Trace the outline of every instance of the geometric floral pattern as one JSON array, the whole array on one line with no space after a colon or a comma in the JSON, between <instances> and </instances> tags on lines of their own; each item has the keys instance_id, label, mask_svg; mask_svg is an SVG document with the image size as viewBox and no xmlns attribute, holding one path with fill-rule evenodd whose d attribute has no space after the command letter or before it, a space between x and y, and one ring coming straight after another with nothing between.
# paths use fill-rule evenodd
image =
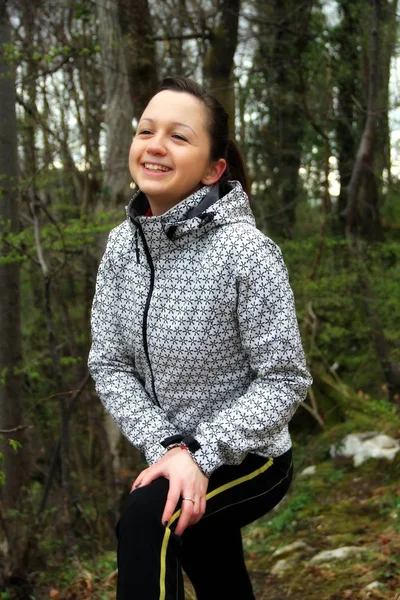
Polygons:
<instances>
[{"instance_id":1,"label":"geometric floral pattern","mask_svg":"<svg viewBox=\"0 0 400 600\"><path fill-rule=\"evenodd\" d=\"M144 217L148 207L147 198L139 191L126 208L127 219L110 232L106 249L99 266L91 317L92 341L88 364L99 398L129 441L143 452L150 465L163 455L162 439L175 434L193 434L202 447L196 452L196 460L207 476L223 464L239 464L250 451L266 456L280 456L292 446L287 425L312 384L300 337L293 295L286 267L279 247L258 229L246 195L238 181L231 181L231 190L222 199L217 196L215 187L205 186L160 216Z\"/></svg>"}]
</instances>

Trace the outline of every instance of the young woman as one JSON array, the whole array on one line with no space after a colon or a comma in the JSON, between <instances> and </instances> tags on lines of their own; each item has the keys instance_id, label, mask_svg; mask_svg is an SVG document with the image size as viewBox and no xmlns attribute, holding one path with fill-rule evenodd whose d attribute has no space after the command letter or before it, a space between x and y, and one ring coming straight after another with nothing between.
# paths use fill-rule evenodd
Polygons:
<instances>
[{"instance_id":1,"label":"young woman","mask_svg":"<svg viewBox=\"0 0 400 600\"><path fill-rule=\"evenodd\" d=\"M149 466L137 476L118 524L118 600L181 600L185 597L181 566L191 580L199 600L229 599L246 600L255 599L243 555L241 528L270 511L285 495L292 479L292 452L288 425L311 383L300 338L293 296L282 255L277 245L256 228L249 202L249 191L242 159L234 143L229 139L228 116L218 101L188 78L166 78L141 117L129 156L130 172L139 189L126 209L126 221L112 230L99 269L92 311L92 344L88 363L99 397L130 442L144 453Z\"/></svg>"}]
</instances>

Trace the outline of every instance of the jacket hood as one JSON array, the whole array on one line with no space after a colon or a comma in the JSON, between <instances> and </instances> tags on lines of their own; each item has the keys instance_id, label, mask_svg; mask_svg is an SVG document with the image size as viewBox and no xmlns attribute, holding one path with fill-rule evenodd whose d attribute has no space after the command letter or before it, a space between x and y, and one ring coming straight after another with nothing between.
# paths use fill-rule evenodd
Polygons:
<instances>
[{"instance_id":1,"label":"jacket hood","mask_svg":"<svg viewBox=\"0 0 400 600\"><path fill-rule=\"evenodd\" d=\"M233 223L242 222L255 226L255 219L251 209L248 197L239 181L232 180L227 183L230 189L225 195L221 197L219 183L209 186L204 186L161 215L146 217L145 214L150 207L146 195L139 190L133 197L126 207L126 214L134 233L139 225L148 239L163 232L167 238L175 243L184 243L191 237L199 237L213 228Z\"/></svg>"}]
</instances>

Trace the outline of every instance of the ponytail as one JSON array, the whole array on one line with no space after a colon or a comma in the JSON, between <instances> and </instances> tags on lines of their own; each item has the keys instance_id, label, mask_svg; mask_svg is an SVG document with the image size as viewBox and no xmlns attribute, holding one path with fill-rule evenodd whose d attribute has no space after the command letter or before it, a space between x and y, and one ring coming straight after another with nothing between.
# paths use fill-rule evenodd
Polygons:
<instances>
[{"instance_id":1,"label":"ponytail","mask_svg":"<svg viewBox=\"0 0 400 600\"><path fill-rule=\"evenodd\" d=\"M220 181L223 186L228 180L236 180L240 182L245 192L250 199L251 196L250 191L250 187L247 173L242 154L238 146L235 141L229 140L227 145L226 156L227 166L226 170L222 176Z\"/></svg>"}]
</instances>

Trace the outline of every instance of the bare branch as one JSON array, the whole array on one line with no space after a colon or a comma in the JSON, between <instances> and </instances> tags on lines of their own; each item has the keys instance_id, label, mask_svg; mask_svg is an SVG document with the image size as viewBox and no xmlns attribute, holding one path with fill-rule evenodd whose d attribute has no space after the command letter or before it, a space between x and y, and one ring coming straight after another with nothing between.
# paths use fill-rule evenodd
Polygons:
<instances>
[{"instance_id":1,"label":"bare branch","mask_svg":"<svg viewBox=\"0 0 400 600\"><path fill-rule=\"evenodd\" d=\"M33 427L33 425L20 425L13 428L9 429L0 430L0 434L9 434L24 430L28 429Z\"/></svg>"},{"instance_id":2,"label":"bare branch","mask_svg":"<svg viewBox=\"0 0 400 600\"><path fill-rule=\"evenodd\" d=\"M49 269L45 260L43 250L41 243L40 234L40 229L36 203L31 201L30 206L32 212L33 220L34 237L35 241L37 255L38 261L42 271L43 276L47 279L49 273Z\"/></svg>"},{"instance_id":3,"label":"bare branch","mask_svg":"<svg viewBox=\"0 0 400 600\"><path fill-rule=\"evenodd\" d=\"M52 459L49 473L47 479L41 502L38 511L38 516L42 513L46 507L47 500L50 490L53 478L55 474L58 461L61 449L61 439L59 439L55 448ZM86 385L90 379L90 375L88 371L84 378L80 383L78 388L71 399L66 412L66 416L67 420L71 417L72 409L74 404L81 394Z\"/></svg>"},{"instance_id":4,"label":"bare branch","mask_svg":"<svg viewBox=\"0 0 400 600\"><path fill-rule=\"evenodd\" d=\"M177 35L163 36L156 36L151 39L154 41L162 41L160 42L169 41L189 40L198 39L202 39L202 40L206 39L208 40L212 38L212 32L200 32L198 33L194 33Z\"/></svg>"}]
</instances>

